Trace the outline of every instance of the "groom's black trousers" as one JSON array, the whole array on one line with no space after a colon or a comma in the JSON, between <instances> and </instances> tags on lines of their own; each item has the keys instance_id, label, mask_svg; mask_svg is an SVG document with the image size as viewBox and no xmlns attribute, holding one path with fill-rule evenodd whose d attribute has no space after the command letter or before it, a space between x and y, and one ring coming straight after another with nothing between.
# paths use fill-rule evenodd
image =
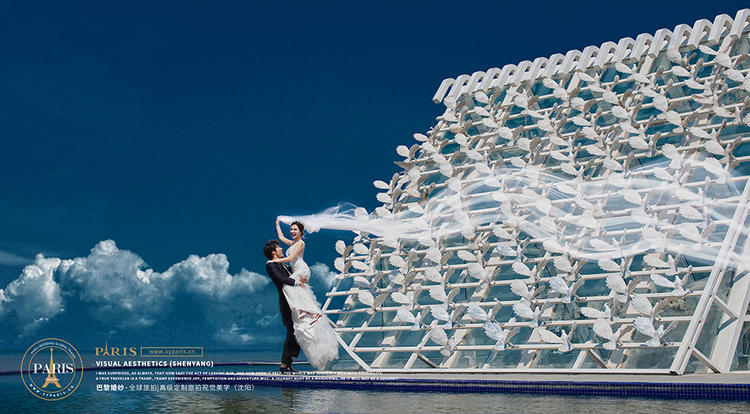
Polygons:
<instances>
[{"instance_id":1,"label":"groom's black trousers","mask_svg":"<svg viewBox=\"0 0 750 414\"><path fill-rule=\"evenodd\" d=\"M281 361L283 365L288 365L292 363L292 358L298 356L300 351L300 347L294 335L294 331L290 308L282 292L280 300L280 306L282 313L282 319L286 328L286 338L284 344Z\"/></svg>"},{"instance_id":2,"label":"groom's black trousers","mask_svg":"<svg viewBox=\"0 0 750 414\"><path fill-rule=\"evenodd\" d=\"M300 351L300 347L295 338L291 310L282 289L284 284L293 286L295 283L294 279L290 278L291 271L283 265L278 263L266 263L266 270L277 289L279 297L279 307L283 323L286 328L286 337L282 354L282 364L287 365L292 364L292 358L298 356Z\"/></svg>"}]
</instances>

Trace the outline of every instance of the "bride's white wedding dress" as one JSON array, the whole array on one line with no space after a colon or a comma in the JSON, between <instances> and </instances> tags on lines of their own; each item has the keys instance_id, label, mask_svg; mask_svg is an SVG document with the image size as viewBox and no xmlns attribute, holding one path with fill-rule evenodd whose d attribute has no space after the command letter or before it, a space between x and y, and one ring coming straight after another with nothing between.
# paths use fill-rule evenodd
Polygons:
<instances>
[{"instance_id":1,"label":"bride's white wedding dress","mask_svg":"<svg viewBox=\"0 0 750 414\"><path fill-rule=\"evenodd\" d=\"M295 335L298 343L312 365L319 370L324 369L329 362L338 357L338 343L336 335L327 316L323 314L321 308L308 284L304 286L283 285L283 292L291 309ZM311 273L300 252L291 264L293 272L290 276L299 282L302 277L310 279ZM287 256L291 256L293 252L302 245L296 241L287 251Z\"/></svg>"}]
</instances>

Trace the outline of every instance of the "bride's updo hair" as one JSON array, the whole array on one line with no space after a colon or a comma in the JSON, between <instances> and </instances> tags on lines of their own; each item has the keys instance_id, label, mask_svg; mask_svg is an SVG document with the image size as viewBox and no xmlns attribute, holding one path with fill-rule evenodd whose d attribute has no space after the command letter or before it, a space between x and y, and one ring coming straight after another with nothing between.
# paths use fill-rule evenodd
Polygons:
<instances>
[{"instance_id":1,"label":"bride's updo hair","mask_svg":"<svg viewBox=\"0 0 750 414\"><path fill-rule=\"evenodd\" d=\"M297 221L295 221L291 223L290 227L294 225L297 225L302 237L304 234L304 226L301 222Z\"/></svg>"}]
</instances>

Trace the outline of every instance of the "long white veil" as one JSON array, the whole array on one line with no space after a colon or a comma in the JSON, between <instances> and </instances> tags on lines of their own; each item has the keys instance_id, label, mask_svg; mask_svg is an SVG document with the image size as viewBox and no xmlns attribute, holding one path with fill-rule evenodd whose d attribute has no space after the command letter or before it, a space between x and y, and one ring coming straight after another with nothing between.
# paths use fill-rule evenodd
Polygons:
<instances>
[{"instance_id":1,"label":"long white veil","mask_svg":"<svg viewBox=\"0 0 750 414\"><path fill-rule=\"evenodd\" d=\"M288 224L295 220L301 221L310 232L326 229L347 230L375 235L387 241L414 240L427 247L436 245L443 239L461 234L468 239L474 238L478 227L488 226L498 238L500 254L514 248L512 240L523 233L543 243L546 250L589 260L620 258L650 251L658 252L669 251L704 262L716 261L735 211L739 208L740 191L733 176L720 167L714 158L706 157L702 161L682 160L680 166L669 160L624 172L585 180L580 177L572 179L556 174L545 173L535 166L501 168L488 171L487 167L467 169L461 178L453 177L435 186L428 198L383 206L370 215L364 209L348 204L341 204L316 214L300 216L280 216L281 221ZM750 268L747 248L742 247L738 250L726 252L731 268ZM743 224L739 241L746 241L748 230ZM390 195L396 194L399 188L391 188ZM686 180L688 169L691 179Z\"/></svg>"}]
</instances>

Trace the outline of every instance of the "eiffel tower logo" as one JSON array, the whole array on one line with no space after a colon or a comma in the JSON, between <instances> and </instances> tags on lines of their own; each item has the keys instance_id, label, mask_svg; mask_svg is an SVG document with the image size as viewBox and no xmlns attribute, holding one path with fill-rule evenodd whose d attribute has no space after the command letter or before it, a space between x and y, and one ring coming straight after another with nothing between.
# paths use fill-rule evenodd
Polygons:
<instances>
[{"instance_id":1,"label":"eiffel tower logo","mask_svg":"<svg viewBox=\"0 0 750 414\"><path fill-rule=\"evenodd\" d=\"M57 378L55 374L54 362L53 357L53 350L54 349L50 348L50 355L49 372L44 384L43 383L42 388L46 388L50 383L53 384L59 388L62 388L59 383Z\"/></svg>"}]
</instances>

